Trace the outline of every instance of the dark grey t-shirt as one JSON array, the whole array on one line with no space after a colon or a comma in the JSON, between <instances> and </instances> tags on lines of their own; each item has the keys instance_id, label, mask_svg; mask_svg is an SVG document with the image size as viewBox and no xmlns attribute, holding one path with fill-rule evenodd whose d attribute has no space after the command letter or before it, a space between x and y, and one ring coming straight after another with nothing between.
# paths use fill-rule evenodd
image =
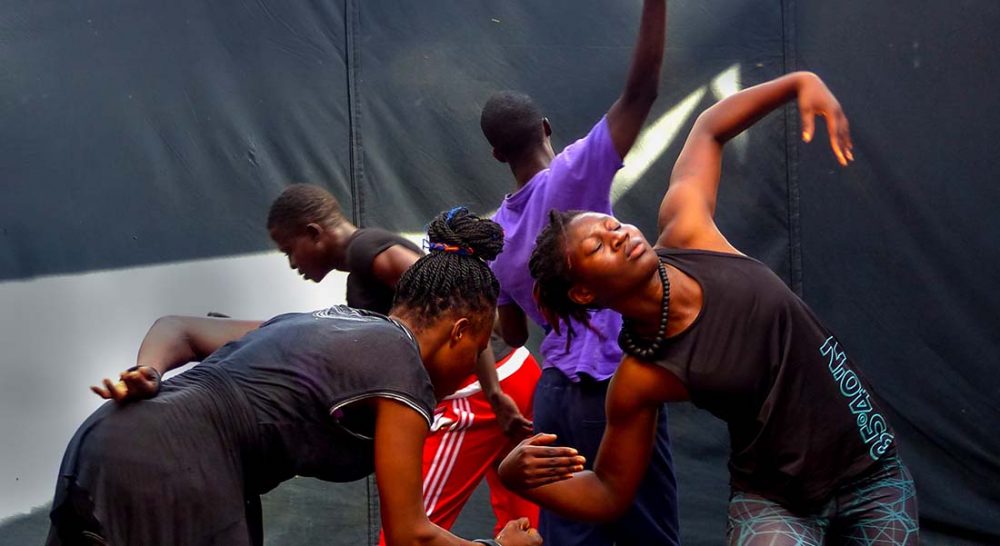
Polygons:
<instances>
[{"instance_id":1,"label":"dark grey t-shirt","mask_svg":"<svg viewBox=\"0 0 1000 546\"><path fill-rule=\"evenodd\" d=\"M348 241L346 249L346 266L350 273L347 280L347 303L351 307L373 311L383 314L388 314L393 302L394 290L376 277L372 269L375 258L390 247L400 245L420 255L424 254L419 247L400 235L378 228L361 228L354 232Z\"/></svg>"},{"instance_id":2,"label":"dark grey t-shirt","mask_svg":"<svg viewBox=\"0 0 1000 546\"><path fill-rule=\"evenodd\" d=\"M670 339L657 363L673 373L685 384L693 403L727 422L731 440L730 472L733 488L760 494L794 507L811 508L825 501L837 487L862 473L894 446L894 435L866 382L832 334L819 321L805 303L788 288L766 265L745 256L698 250L657 249L662 261L690 275L702 286L703 308L691 327Z\"/></svg>"},{"instance_id":3,"label":"dark grey t-shirt","mask_svg":"<svg viewBox=\"0 0 1000 546\"><path fill-rule=\"evenodd\" d=\"M383 316L343 306L337 306L322 311L280 315L266 322L258 329L216 351L202 365L219 365L240 386L254 412L260 444L249 472L250 490L265 491L296 474L334 481L353 481L373 472L374 415L368 401L377 397L391 398L407 405L422 415L430 427L436 402L432 384L420 357L418 346L411 333L399 323Z\"/></svg>"}]
</instances>

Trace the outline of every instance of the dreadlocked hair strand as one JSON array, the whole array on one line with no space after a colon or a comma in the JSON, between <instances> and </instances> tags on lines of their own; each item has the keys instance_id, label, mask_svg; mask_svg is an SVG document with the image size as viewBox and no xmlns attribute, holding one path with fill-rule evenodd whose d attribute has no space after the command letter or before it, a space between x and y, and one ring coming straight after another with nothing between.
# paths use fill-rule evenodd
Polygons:
<instances>
[{"instance_id":1,"label":"dreadlocked hair strand","mask_svg":"<svg viewBox=\"0 0 1000 546\"><path fill-rule=\"evenodd\" d=\"M567 331L567 347L576 333L573 324L573 320L593 330L590 324L586 306L573 302L568 295L573 283L567 247L567 225L584 211L576 210L561 212L554 209L549 211L549 222L539 235L529 261L529 271L535 282L535 296L538 306L554 328L558 331L560 321L565 324Z\"/></svg>"},{"instance_id":2,"label":"dreadlocked hair strand","mask_svg":"<svg viewBox=\"0 0 1000 546\"><path fill-rule=\"evenodd\" d=\"M420 259L403 274L397 285L393 308L403 308L414 317L419 327L440 315L455 312L471 314L489 313L488 321L492 319L499 291L499 283L487 263L495 258L503 249L503 230L497 223L471 214L466 208L459 207L439 214L428 226L428 240L431 251Z\"/></svg>"}]
</instances>

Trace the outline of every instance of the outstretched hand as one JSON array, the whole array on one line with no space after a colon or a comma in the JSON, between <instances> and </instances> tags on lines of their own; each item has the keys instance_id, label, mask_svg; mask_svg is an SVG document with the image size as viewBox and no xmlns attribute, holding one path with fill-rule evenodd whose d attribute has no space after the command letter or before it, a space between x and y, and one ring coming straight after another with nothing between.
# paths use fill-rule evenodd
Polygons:
<instances>
[{"instance_id":1,"label":"outstretched hand","mask_svg":"<svg viewBox=\"0 0 1000 546\"><path fill-rule=\"evenodd\" d=\"M537 530L531 527L528 518L522 518L509 521L497 536L495 541L504 546L536 546L541 545L543 541Z\"/></svg>"},{"instance_id":2,"label":"outstretched hand","mask_svg":"<svg viewBox=\"0 0 1000 546\"><path fill-rule=\"evenodd\" d=\"M499 466L498 473L505 485L514 490L530 489L571 478L574 472L582 471L586 460L574 448L554 446L556 435L540 433L521 441L504 459Z\"/></svg>"},{"instance_id":3,"label":"outstretched hand","mask_svg":"<svg viewBox=\"0 0 1000 546\"><path fill-rule=\"evenodd\" d=\"M825 119L832 149L841 166L846 166L855 159L852 152L853 146L849 130L849 123L839 102L821 79L817 76L809 74L809 77L803 78L798 91L798 105L802 127L802 140L807 143L811 142L815 133L815 116L819 115Z\"/></svg>"},{"instance_id":4,"label":"outstretched hand","mask_svg":"<svg viewBox=\"0 0 1000 546\"><path fill-rule=\"evenodd\" d=\"M106 399L112 399L119 402L151 398L159 392L161 378L159 372L148 366L137 366L121 373L119 381L114 383L106 377L102 382L102 386L91 386L91 390L100 397Z\"/></svg>"}]
</instances>

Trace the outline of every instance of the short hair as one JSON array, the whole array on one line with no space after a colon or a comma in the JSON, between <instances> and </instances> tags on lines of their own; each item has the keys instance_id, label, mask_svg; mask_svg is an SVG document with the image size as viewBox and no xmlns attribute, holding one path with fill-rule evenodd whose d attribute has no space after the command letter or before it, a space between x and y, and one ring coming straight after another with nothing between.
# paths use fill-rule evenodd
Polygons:
<instances>
[{"instance_id":1,"label":"short hair","mask_svg":"<svg viewBox=\"0 0 1000 546\"><path fill-rule=\"evenodd\" d=\"M319 186L308 184L293 184L286 188L272 203L269 212L267 222L267 228L297 229L311 223L316 223L329 227L333 227L345 221L339 201L327 190Z\"/></svg>"},{"instance_id":2,"label":"short hair","mask_svg":"<svg viewBox=\"0 0 1000 546\"><path fill-rule=\"evenodd\" d=\"M540 310L552 327L558 332L560 320L565 323L567 330L567 348L576 334L571 319L598 333L589 323L588 307L574 302L568 295L574 281L572 276L568 259L567 235L566 226L574 219L586 211L574 210L562 212L554 209L549 211L549 222L538 236L529 261L530 276L535 280L534 289L534 297Z\"/></svg>"},{"instance_id":3,"label":"short hair","mask_svg":"<svg viewBox=\"0 0 1000 546\"><path fill-rule=\"evenodd\" d=\"M427 234L430 252L415 263L404 273L397 284L393 308L401 307L412 313L416 326L420 327L433 321L436 317L456 312L478 315L492 323L499 290L499 283L488 264L503 250L503 228L491 220L472 215L467 209L459 207L439 214L429 225Z\"/></svg>"},{"instance_id":4,"label":"short hair","mask_svg":"<svg viewBox=\"0 0 1000 546\"><path fill-rule=\"evenodd\" d=\"M490 96L482 110L480 122L481 128L490 145L506 156L514 158L542 142L543 136L541 126L543 119L542 111L528 95L512 91L501 91Z\"/></svg>"}]
</instances>

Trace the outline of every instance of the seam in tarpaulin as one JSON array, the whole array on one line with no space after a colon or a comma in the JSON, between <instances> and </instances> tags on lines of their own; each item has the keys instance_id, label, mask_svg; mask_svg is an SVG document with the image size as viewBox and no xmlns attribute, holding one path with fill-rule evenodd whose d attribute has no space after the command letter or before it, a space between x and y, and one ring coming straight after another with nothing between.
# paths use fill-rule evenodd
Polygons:
<instances>
[{"instance_id":1,"label":"seam in tarpaulin","mask_svg":"<svg viewBox=\"0 0 1000 546\"><path fill-rule=\"evenodd\" d=\"M804 297L801 238L800 193L798 166L798 152L799 118L796 104L787 104L785 108L785 152L788 234L789 256L789 277L792 290L800 297ZM783 60L783 74L797 70L797 61L795 45L796 35L794 24L795 0L781 0Z\"/></svg>"},{"instance_id":2,"label":"seam in tarpaulin","mask_svg":"<svg viewBox=\"0 0 1000 546\"><path fill-rule=\"evenodd\" d=\"M357 0L344 0L345 44L345 63L347 87L349 148L349 178L353 220L356 225L364 226L364 197L362 192L364 177L364 160L360 121L361 116L357 82L357 76L360 66L360 53L357 46L357 35L360 30L360 8Z\"/></svg>"}]
</instances>

